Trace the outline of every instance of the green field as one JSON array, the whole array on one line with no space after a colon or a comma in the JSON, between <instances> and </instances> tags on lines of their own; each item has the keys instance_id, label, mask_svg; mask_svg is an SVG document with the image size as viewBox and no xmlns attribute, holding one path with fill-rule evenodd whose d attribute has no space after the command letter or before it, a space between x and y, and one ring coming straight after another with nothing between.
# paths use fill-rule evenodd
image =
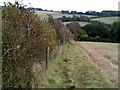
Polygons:
<instances>
[{"instance_id":1,"label":"green field","mask_svg":"<svg viewBox=\"0 0 120 90\"><path fill-rule=\"evenodd\" d=\"M107 43L103 42L105 43L101 42L84 42L84 43L92 45L105 50L109 53L107 54L110 54L110 57L113 61L114 59L116 63L118 59L118 53L119 55L118 50L118 44L116 43Z\"/></svg>"},{"instance_id":2,"label":"green field","mask_svg":"<svg viewBox=\"0 0 120 90\"><path fill-rule=\"evenodd\" d=\"M98 18L92 19L91 20L105 22L103 23L111 24L116 21L118 21L118 17L106 17L102 18ZM120 17L119 16L119 18L120 18Z\"/></svg>"},{"instance_id":3,"label":"green field","mask_svg":"<svg viewBox=\"0 0 120 90\"><path fill-rule=\"evenodd\" d=\"M86 43L94 45L98 47L103 48L109 51L113 51L113 52L118 50L118 44L116 43L107 43L103 42L105 43L99 42L84 42Z\"/></svg>"},{"instance_id":4,"label":"green field","mask_svg":"<svg viewBox=\"0 0 120 90\"><path fill-rule=\"evenodd\" d=\"M111 88L114 86L112 85L106 81L106 79L100 74L99 70L97 70L95 66L91 63L91 59L87 52L86 52L80 47L80 43L78 42L72 41L73 45L68 44L61 47L60 50L53 61L50 65L47 71L43 72L40 74L36 72L35 74L34 72L34 77L35 77L37 81L34 83L38 83L33 85L34 87L43 88ZM40 68L36 69L37 70Z\"/></svg>"},{"instance_id":5,"label":"green field","mask_svg":"<svg viewBox=\"0 0 120 90\"><path fill-rule=\"evenodd\" d=\"M81 26L83 27L84 26L88 24L92 24L88 22L78 22L80 25ZM65 25L69 23L72 23L70 22L63 22ZM75 22L77 22L76 20Z\"/></svg>"},{"instance_id":6,"label":"green field","mask_svg":"<svg viewBox=\"0 0 120 90\"><path fill-rule=\"evenodd\" d=\"M57 12L53 11L55 12L43 11L35 11L35 13L43 19L44 18L48 18L48 16L46 15L50 14L54 17L52 18L59 18L63 16L69 17L73 17L73 15L80 16L94 17L96 16L90 15L76 14L62 14L61 12ZM90 20L105 22L103 23L111 24L116 21L118 21L118 17L106 17L102 18L96 18ZM81 26L83 26L89 23L83 22L79 22Z\"/></svg>"},{"instance_id":7,"label":"green field","mask_svg":"<svg viewBox=\"0 0 120 90\"><path fill-rule=\"evenodd\" d=\"M83 42L89 45L95 46L96 48L101 49L101 52L106 53L103 55L108 57L106 58L110 58L108 59L112 61L112 63L117 64L118 64L118 53L119 55L118 50L118 44L116 43L107 43L103 42L105 43L99 42ZM102 52L102 50L103 50L103 51Z\"/></svg>"},{"instance_id":8,"label":"green field","mask_svg":"<svg viewBox=\"0 0 120 90\"><path fill-rule=\"evenodd\" d=\"M54 12L42 11L36 11L34 12L42 18L47 18L48 17L47 14L51 14L53 17L54 18L59 18L63 16L69 17L73 17L73 15L80 16L95 17L91 15L84 15L80 14L82 15L76 14L63 14L60 12Z\"/></svg>"},{"instance_id":9,"label":"green field","mask_svg":"<svg viewBox=\"0 0 120 90\"><path fill-rule=\"evenodd\" d=\"M112 43L96 42L80 42L80 43L84 50L88 52L91 57L95 59L92 59L92 61L96 66L98 68L103 72L100 73L104 75L102 76L105 76L113 85L117 87L118 85L118 55L119 57L118 48L118 43Z\"/></svg>"}]
</instances>

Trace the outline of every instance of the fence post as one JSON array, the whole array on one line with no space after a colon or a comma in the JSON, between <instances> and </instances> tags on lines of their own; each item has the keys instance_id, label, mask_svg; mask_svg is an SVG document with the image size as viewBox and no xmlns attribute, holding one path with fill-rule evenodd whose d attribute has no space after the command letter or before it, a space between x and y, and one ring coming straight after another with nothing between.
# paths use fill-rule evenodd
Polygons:
<instances>
[{"instance_id":1,"label":"fence post","mask_svg":"<svg viewBox=\"0 0 120 90\"><path fill-rule=\"evenodd\" d=\"M47 49L46 52L46 71L48 67L49 55L49 47L45 48Z\"/></svg>"},{"instance_id":2,"label":"fence post","mask_svg":"<svg viewBox=\"0 0 120 90\"><path fill-rule=\"evenodd\" d=\"M58 50L60 50L60 40L58 40Z\"/></svg>"}]
</instances>

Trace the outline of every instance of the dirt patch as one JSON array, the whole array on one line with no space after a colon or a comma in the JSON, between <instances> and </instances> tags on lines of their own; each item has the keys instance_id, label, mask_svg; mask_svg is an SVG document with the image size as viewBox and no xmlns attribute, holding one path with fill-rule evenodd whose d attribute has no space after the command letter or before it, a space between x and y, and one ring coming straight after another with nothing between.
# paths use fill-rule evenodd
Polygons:
<instances>
[{"instance_id":1,"label":"dirt patch","mask_svg":"<svg viewBox=\"0 0 120 90\"><path fill-rule=\"evenodd\" d=\"M116 60L112 60L115 58L111 58L112 53L113 54L117 54L118 53L113 53L109 52L106 50L101 48L87 43L81 42L80 43L80 44L84 50L86 50L90 55L93 59L91 59L93 63L94 65L95 63L95 66L101 71L101 75L102 73L108 80L110 82L117 87L118 85L118 61Z\"/></svg>"}]
</instances>

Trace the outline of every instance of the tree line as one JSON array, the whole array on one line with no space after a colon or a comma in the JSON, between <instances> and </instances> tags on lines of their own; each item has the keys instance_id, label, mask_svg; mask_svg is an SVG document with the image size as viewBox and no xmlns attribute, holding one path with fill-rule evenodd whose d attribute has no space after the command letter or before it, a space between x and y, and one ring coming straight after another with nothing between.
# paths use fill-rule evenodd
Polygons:
<instances>
[{"instance_id":1,"label":"tree line","mask_svg":"<svg viewBox=\"0 0 120 90\"><path fill-rule=\"evenodd\" d=\"M63 14L81 14L88 15L92 15L100 17L109 17L116 16L120 16L120 11L110 10L104 10L100 12L94 11L86 11L85 13L76 11L62 10L63 11L58 11L61 12ZM46 11L55 12L53 10L49 10L45 9L46 10L39 8L27 8L30 9L41 11Z\"/></svg>"},{"instance_id":2,"label":"tree line","mask_svg":"<svg viewBox=\"0 0 120 90\"><path fill-rule=\"evenodd\" d=\"M89 22L90 20L90 18L86 16L77 16L73 15L73 17L69 17L63 16L61 18L57 18L63 21L64 22L74 21L78 21Z\"/></svg>"},{"instance_id":3,"label":"tree line","mask_svg":"<svg viewBox=\"0 0 120 90\"><path fill-rule=\"evenodd\" d=\"M79 14L92 15L104 17L116 16L120 16L120 11L107 10L101 11L103 12L90 11L86 11L85 13L81 12L73 11L70 12L69 10L62 10L61 12L64 14Z\"/></svg>"},{"instance_id":4,"label":"tree line","mask_svg":"<svg viewBox=\"0 0 120 90\"><path fill-rule=\"evenodd\" d=\"M120 11L110 10L104 10L100 12L94 11L87 11L84 13L81 11L73 11L65 10L61 10L63 11L58 11L61 12L63 14L82 14L89 15L93 15L101 17L107 17L116 16L120 16ZM29 9L41 11L46 11L55 12L53 10L49 10L40 8L36 8L32 7L30 8L26 8ZM0 6L0 8L4 8L4 6Z\"/></svg>"},{"instance_id":5,"label":"tree line","mask_svg":"<svg viewBox=\"0 0 120 90\"><path fill-rule=\"evenodd\" d=\"M87 22L95 24L102 24L103 23L108 26L111 26L111 24L108 24L103 22L91 20L91 19L95 18L99 18L97 17L93 17L81 16L77 16L73 15L73 17L69 17L63 16L61 18L57 18L63 21L64 22L77 21L83 22Z\"/></svg>"},{"instance_id":6,"label":"tree line","mask_svg":"<svg viewBox=\"0 0 120 90\"><path fill-rule=\"evenodd\" d=\"M115 22L110 26L105 25L104 23L100 23L88 24L82 27L78 24L80 23L74 22L66 24L67 27L71 32L74 36L75 38L75 40L86 41L91 41L106 42L114 42L118 43L120 42L119 38L120 38L119 34L120 36L120 22L117 21Z\"/></svg>"}]
</instances>

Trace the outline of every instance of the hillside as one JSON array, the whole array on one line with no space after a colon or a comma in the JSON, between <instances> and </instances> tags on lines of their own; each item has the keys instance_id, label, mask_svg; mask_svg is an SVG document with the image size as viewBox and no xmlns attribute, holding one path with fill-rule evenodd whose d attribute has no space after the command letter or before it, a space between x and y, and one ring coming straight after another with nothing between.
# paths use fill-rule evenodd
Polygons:
<instances>
[{"instance_id":1,"label":"hillside","mask_svg":"<svg viewBox=\"0 0 120 90\"><path fill-rule=\"evenodd\" d=\"M53 11L55 12L43 11L36 11L34 12L42 18L47 18L47 14L51 14L53 17L54 18L59 18L63 16L69 17L73 17L73 15L80 16L95 17L96 16L90 15L78 14L62 14L61 12L57 12Z\"/></svg>"},{"instance_id":2,"label":"hillside","mask_svg":"<svg viewBox=\"0 0 120 90\"><path fill-rule=\"evenodd\" d=\"M39 72L40 70L40 63L34 64L34 71L33 71L36 82L34 82L33 87L46 88L44 87L51 88L113 88L114 86L108 82L106 78L100 74L100 73L99 69L95 69L97 68L90 62L94 59L90 57L87 52L82 49L79 42L72 41L73 45L68 44L61 47L59 53L58 51L57 55L54 60L50 62L50 65L47 71L43 71Z\"/></svg>"},{"instance_id":3,"label":"hillside","mask_svg":"<svg viewBox=\"0 0 120 90\"><path fill-rule=\"evenodd\" d=\"M48 14L50 14L54 17L52 18L62 18L63 16L70 17L72 18L74 15L78 17L83 16L85 16L89 18L91 22L94 21L98 21L103 22L107 24L111 24L116 21L118 21L119 17L103 17L101 18L97 16L92 15L78 14L62 14L62 12L58 12L54 11L50 12L52 11L35 11L35 15L36 14L42 18L43 19L48 18ZM86 25L91 23L89 22L77 21L81 26L85 26ZM66 23L69 23L74 21L68 21L66 22L65 20L64 24L66 25ZM92 17L93 17L93 18L92 19ZM98 18L97 19L97 17L98 17Z\"/></svg>"},{"instance_id":4,"label":"hillside","mask_svg":"<svg viewBox=\"0 0 120 90\"><path fill-rule=\"evenodd\" d=\"M103 22L108 24L112 24L113 22L118 21L118 20L120 17L102 17L104 18L99 18L91 19L91 20Z\"/></svg>"}]
</instances>

